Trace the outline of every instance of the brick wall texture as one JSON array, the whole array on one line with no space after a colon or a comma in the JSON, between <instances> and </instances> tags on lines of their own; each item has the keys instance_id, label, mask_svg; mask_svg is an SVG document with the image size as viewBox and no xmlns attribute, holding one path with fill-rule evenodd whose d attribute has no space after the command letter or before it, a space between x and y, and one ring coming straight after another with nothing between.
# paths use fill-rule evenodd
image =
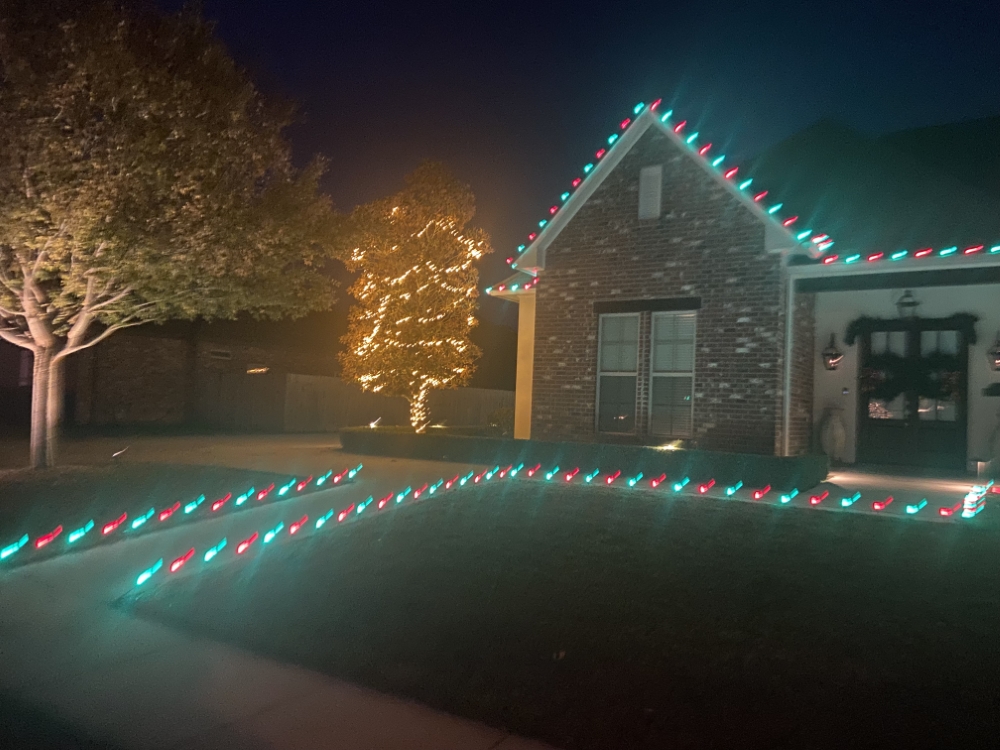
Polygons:
<instances>
[{"instance_id":1,"label":"brick wall texture","mask_svg":"<svg viewBox=\"0 0 1000 750\"><path fill-rule=\"evenodd\" d=\"M546 250L545 268L538 286L532 424L532 438L582 440L608 439L596 433L596 378L598 323L595 302L700 296L702 307L697 313L693 443L703 449L771 454L780 451L783 389L784 300L781 256L765 252L765 224L660 132L651 127L621 161ZM808 449L811 395L812 301L806 298L796 304L809 315L800 315L796 325L808 346L794 355L803 359L793 378L795 423L791 437L794 453ZM649 314L640 318L640 364L636 441L657 445L669 436L648 435L648 393L643 372L649 368ZM638 220L638 189L640 168L658 164L663 166L662 211L658 219Z\"/></svg>"}]
</instances>

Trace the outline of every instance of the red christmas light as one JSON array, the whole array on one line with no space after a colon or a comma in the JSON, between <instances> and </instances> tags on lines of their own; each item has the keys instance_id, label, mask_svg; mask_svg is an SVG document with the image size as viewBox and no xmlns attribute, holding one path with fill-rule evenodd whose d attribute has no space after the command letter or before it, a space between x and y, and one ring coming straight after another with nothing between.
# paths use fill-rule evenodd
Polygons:
<instances>
[{"instance_id":1,"label":"red christmas light","mask_svg":"<svg viewBox=\"0 0 1000 750\"><path fill-rule=\"evenodd\" d=\"M450 480L445 483L445 489L450 489L454 483L460 479L460 475L457 475Z\"/></svg>"},{"instance_id":2,"label":"red christmas light","mask_svg":"<svg viewBox=\"0 0 1000 750\"><path fill-rule=\"evenodd\" d=\"M835 254L826 257L822 259L823 264L830 264L838 260L839 256Z\"/></svg>"},{"instance_id":3,"label":"red christmas light","mask_svg":"<svg viewBox=\"0 0 1000 750\"><path fill-rule=\"evenodd\" d=\"M713 143L709 143L704 146L698 150L698 155L703 156L708 153Z\"/></svg>"},{"instance_id":4,"label":"red christmas light","mask_svg":"<svg viewBox=\"0 0 1000 750\"><path fill-rule=\"evenodd\" d=\"M617 471L610 475L606 478L606 482L608 485L612 484L615 480L621 476L621 470L617 470Z\"/></svg>"},{"instance_id":5,"label":"red christmas light","mask_svg":"<svg viewBox=\"0 0 1000 750\"><path fill-rule=\"evenodd\" d=\"M661 103L663 99L656 99L649 107L651 111L655 111Z\"/></svg>"},{"instance_id":6,"label":"red christmas light","mask_svg":"<svg viewBox=\"0 0 1000 750\"><path fill-rule=\"evenodd\" d=\"M704 494L716 484L716 480L714 478L703 484L699 485L698 489L699 493Z\"/></svg>"},{"instance_id":7,"label":"red christmas light","mask_svg":"<svg viewBox=\"0 0 1000 750\"><path fill-rule=\"evenodd\" d=\"M724 178L728 180L735 176L738 172L739 167L733 167L729 169L724 173Z\"/></svg>"},{"instance_id":8,"label":"red christmas light","mask_svg":"<svg viewBox=\"0 0 1000 750\"><path fill-rule=\"evenodd\" d=\"M355 509L355 505L353 502L349 507L338 513L337 518L337 522L343 522L348 515Z\"/></svg>"},{"instance_id":9,"label":"red christmas light","mask_svg":"<svg viewBox=\"0 0 1000 750\"><path fill-rule=\"evenodd\" d=\"M429 483L424 483L426 484L414 491L413 496L415 500L429 487Z\"/></svg>"},{"instance_id":10,"label":"red christmas light","mask_svg":"<svg viewBox=\"0 0 1000 750\"><path fill-rule=\"evenodd\" d=\"M127 517L127 513L123 513L120 517L104 525L102 529L102 535L107 535L114 531L119 526L124 523Z\"/></svg>"},{"instance_id":11,"label":"red christmas light","mask_svg":"<svg viewBox=\"0 0 1000 750\"><path fill-rule=\"evenodd\" d=\"M260 491L257 495L257 500L260 501L264 499L276 486L272 482L270 486Z\"/></svg>"},{"instance_id":12,"label":"red christmas light","mask_svg":"<svg viewBox=\"0 0 1000 750\"><path fill-rule=\"evenodd\" d=\"M39 537L35 542L36 549L40 549L48 544L61 534L63 530L63 526L59 525L52 531Z\"/></svg>"},{"instance_id":13,"label":"red christmas light","mask_svg":"<svg viewBox=\"0 0 1000 750\"><path fill-rule=\"evenodd\" d=\"M688 121L684 120L679 123L673 128L673 132L678 133L684 128Z\"/></svg>"},{"instance_id":14,"label":"red christmas light","mask_svg":"<svg viewBox=\"0 0 1000 750\"><path fill-rule=\"evenodd\" d=\"M626 129L631 122L631 118L627 118L622 121L621 120L620 127L622 130Z\"/></svg>"},{"instance_id":15,"label":"red christmas light","mask_svg":"<svg viewBox=\"0 0 1000 750\"><path fill-rule=\"evenodd\" d=\"M984 249L984 245L980 244L980 245L973 246L966 248L963 252L963 254L968 255L977 253Z\"/></svg>"},{"instance_id":16,"label":"red christmas light","mask_svg":"<svg viewBox=\"0 0 1000 750\"><path fill-rule=\"evenodd\" d=\"M300 492L312 481L313 477L311 474L310 476L298 483L296 487L296 492Z\"/></svg>"},{"instance_id":17,"label":"red christmas light","mask_svg":"<svg viewBox=\"0 0 1000 750\"><path fill-rule=\"evenodd\" d=\"M169 567L169 571L173 573L180 569L194 555L195 549L191 548L188 552L174 560Z\"/></svg>"},{"instance_id":18,"label":"red christmas light","mask_svg":"<svg viewBox=\"0 0 1000 750\"><path fill-rule=\"evenodd\" d=\"M510 256L506 258L506 263L509 265L513 263L514 259L514 257L512 256Z\"/></svg>"},{"instance_id":19,"label":"red christmas light","mask_svg":"<svg viewBox=\"0 0 1000 750\"><path fill-rule=\"evenodd\" d=\"M179 510L181 506L180 502L176 502L174 505L160 512L158 517L161 522L165 520L178 510Z\"/></svg>"},{"instance_id":20,"label":"red christmas light","mask_svg":"<svg viewBox=\"0 0 1000 750\"><path fill-rule=\"evenodd\" d=\"M914 256L918 258L927 256L933 253L933 248L925 248L920 250L915 251Z\"/></svg>"},{"instance_id":21,"label":"red christmas light","mask_svg":"<svg viewBox=\"0 0 1000 750\"><path fill-rule=\"evenodd\" d=\"M575 188L579 186L582 182L582 178L577 177L572 181L571 185Z\"/></svg>"},{"instance_id":22,"label":"red christmas light","mask_svg":"<svg viewBox=\"0 0 1000 750\"><path fill-rule=\"evenodd\" d=\"M232 497L232 493L227 493L225 496L219 499L212 504L211 509L213 512L219 509Z\"/></svg>"},{"instance_id":23,"label":"red christmas light","mask_svg":"<svg viewBox=\"0 0 1000 750\"><path fill-rule=\"evenodd\" d=\"M771 485L766 485L766 486L753 492L753 499L758 500L764 497L771 489Z\"/></svg>"},{"instance_id":24,"label":"red christmas light","mask_svg":"<svg viewBox=\"0 0 1000 750\"><path fill-rule=\"evenodd\" d=\"M558 210L559 209L558 205L554 205L550 207L549 211L550 215L554 215Z\"/></svg>"},{"instance_id":25,"label":"red christmas light","mask_svg":"<svg viewBox=\"0 0 1000 750\"><path fill-rule=\"evenodd\" d=\"M797 215L788 218L783 221L782 224L783 227L788 227L797 221L799 217Z\"/></svg>"},{"instance_id":26,"label":"red christmas light","mask_svg":"<svg viewBox=\"0 0 1000 750\"><path fill-rule=\"evenodd\" d=\"M539 470L541 469L541 464L539 463L534 467L528 470L527 474L530 477Z\"/></svg>"},{"instance_id":27,"label":"red christmas light","mask_svg":"<svg viewBox=\"0 0 1000 750\"><path fill-rule=\"evenodd\" d=\"M953 506L939 508L939 515L944 517L948 517L961 510L963 506L963 501L959 501L958 503Z\"/></svg>"},{"instance_id":28,"label":"red christmas light","mask_svg":"<svg viewBox=\"0 0 1000 750\"><path fill-rule=\"evenodd\" d=\"M537 236L537 233L533 233L535 232L528 234L528 239L529 241L533 241Z\"/></svg>"},{"instance_id":29,"label":"red christmas light","mask_svg":"<svg viewBox=\"0 0 1000 750\"><path fill-rule=\"evenodd\" d=\"M767 190L764 190L754 196L753 200L756 202L760 202L763 198L767 196L768 192Z\"/></svg>"},{"instance_id":30,"label":"red christmas light","mask_svg":"<svg viewBox=\"0 0 1000 750\"><path fill-rule=\"evenodd\" d=\"M809 500L810 505L818 505L829 496L829 491L825 490L819 494L811 496Z\"/></svg>"},{"instance_id":31,"label":"red christmas light","mask_svg":"<svg viewBox=\"0 0 1000 750\"><path fill-rule=\"evenodd\" d=\"M667 476L665 473L658 477L651 480L651 488L655 488L661 483L666 480Z\"/></svg>"},{"instance_id":32,"label":"red christmas light","mask_svg":"<svg viewBox=\"0 0 1000 750\"><path fill-rule=\"evenodd\" d=\"M394 497L394 493L389 493L388 495L378 501L378 509L380 510L385 507L386 504Z\"/></svg>"},{"instance_id":33,"label":"red christmas light","mask_svg":"<svg viewBox=\"0 0 1000 750\"><path fill-rule=\"evenodd\" d=\"M602 148L596 152L595 157L598 159L602 158L605 153L606 153L606 149Z\"/></svg>"},{"instance_id":34,"label":"red christmas light","mask_svg":"<svg viewBox=\"0 0 1000 750\"><path fill-rule=\"evenodd\" d=\"M565 477L565 481L570 482L579 472L581 468L577 467L570 472L566 473Z\"/></svg>"},{"instance_id":35,"label":"red christmas light","mask_svg":"<svg viewBox=\"0 0 1000 750\"><path fill-rule=\"evenodd\" d=\"M507 467L499 472L499 477L504 478L509 471L513 468L512 464Z\"/></svg>"},{"instance_id":36,"label":"red christmas light","mask_svg":"<svg viewBox=\"0 0 1000 750\"><path fill-rule=\"evenodd\" d=\"M296 534L298 530L300 530L308 520L308 516L304 515L301 519L291 524L289 528L289 534L292 535Z\"/></svg>"},{"instance_id":37,"label":"red christmas light","mask_svg":"<svg viewBox=\"0 0 1000 750\"><path fill-rule=\"evenodd\" d=\"M259 537L259 532L254 532L251 537L247 538L238 545L236 550L237 554L243 554Z\"/></svg>"},{"instance_id":38,"label":"red christmas light","mask_svg":"<svg viewBox=\"0 0 1000 750\"><path fill-rule=\"evenodd\" d=\"M475 475L473 479L474 483L479 483L482 478L487 474L489 470L484 470L484 471L477 475Z\"/></svg>"},{"instance_id":39,"label":"red christmas light","mask_svg":"<svg viewBox=\"0 0 1000 750\"><path fill-rule=\"evenodd\" d=\"M867 261L870 262L878 261L884 257L884 252L878 252L873 254L872 254L867 257Z\"/></svg>"},{"instance_id":40,"label":"red christmas light","mask_svg":"<svg viewBox=\"0 0 1000 750\"><path fill-rule=\"evenodd\" d=\"M888 505L892 504L893 500L894 500L893 496L888 496L885 500L873 502L872 506L873 510L877 511L881 511L885 509Z\"/></svg>"}]
</instances>

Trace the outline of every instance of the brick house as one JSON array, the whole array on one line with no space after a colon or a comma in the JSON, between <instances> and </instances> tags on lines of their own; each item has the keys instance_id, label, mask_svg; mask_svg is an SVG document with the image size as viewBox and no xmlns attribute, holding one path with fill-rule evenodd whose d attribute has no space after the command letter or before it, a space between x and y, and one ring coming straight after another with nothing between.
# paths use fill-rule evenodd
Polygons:
<instances>
[{"instance_id":1,"label":"brick house","mask_svg":"<svg viewBox=\"0 0 1000 750\"><path fill-rule=\"evenodd\" d=\"M997 406L983 391L996 378L987 356L1000 320L1000 200L988 195L970 207L923 206L905 189L899 201L872 202L858 189L856 205L831 218L829 190L810 194L793 178L784 193L769 181L788 161L763 158L749 170L731 165L694 127L654 105L639 105L529 237L512 263L517 273L486 292L519 304L515 437L662 444L679 438L703 449L778 455L799 455L822 446L846 462L931 464L964 468L969 460L989 457L996 448ZM864 216L861 232L842 225L852 212ZM869 167L858 167L861 186L872 180ZM833 171L847 163L834 157Z\"/></svg>"}]
</instances>

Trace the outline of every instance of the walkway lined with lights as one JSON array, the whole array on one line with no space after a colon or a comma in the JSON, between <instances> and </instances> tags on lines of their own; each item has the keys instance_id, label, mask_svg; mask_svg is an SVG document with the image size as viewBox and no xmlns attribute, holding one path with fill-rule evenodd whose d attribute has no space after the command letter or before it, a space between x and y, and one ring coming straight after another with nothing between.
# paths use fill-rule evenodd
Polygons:
<instances>
[{"instance_id":1,"label":"walkway lined with lights","mask_svg":"<svg viewBox=\"0 0 1000 750\"><path fill-rule=\"evenodd\" d=\"M542 750L547 746L419 705L328 678L227 645L192 637L158 624L138 620L113 606L117 597L134 588L138 571L149 567L147 560L165 558L158 575L189 574L213 547L220 557L235 552L239 543L261 530L248 559L262 550L265 533L276 530L276 538L311 530L330 508L368 508L366 497L384 497L390 488L410 485L420 491L429 475L447 464L364 458L365 468L355 483L277 502L253 504L244 512L221 516L206 515L206 520L161 531L2 571L4 606L0 612L0 688L84 731L89 737L129 748L301 748L469 750ZM348 464L348 458L335 455L322 460Z\"/></svg>"}]
</instances>

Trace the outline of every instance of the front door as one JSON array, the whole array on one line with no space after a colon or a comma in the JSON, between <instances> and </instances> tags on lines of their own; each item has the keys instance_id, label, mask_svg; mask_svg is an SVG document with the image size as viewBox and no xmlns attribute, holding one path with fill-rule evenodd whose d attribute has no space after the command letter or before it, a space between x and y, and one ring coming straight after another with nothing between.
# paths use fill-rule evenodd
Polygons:
<instances>
[{"instance_id":1,"label":"front door","mask_svg":"<svg viewBox=\"0 0 1000 750\"><path fill-rule=\"evenodd\" d=\"M968 342L962 332L954 329L949 321L917 318L885 322L883 331L876 329L861 335L858 392L858 462L905 465L964 470L966 465L967 427Z\"/></svg>"}]
</instances>

